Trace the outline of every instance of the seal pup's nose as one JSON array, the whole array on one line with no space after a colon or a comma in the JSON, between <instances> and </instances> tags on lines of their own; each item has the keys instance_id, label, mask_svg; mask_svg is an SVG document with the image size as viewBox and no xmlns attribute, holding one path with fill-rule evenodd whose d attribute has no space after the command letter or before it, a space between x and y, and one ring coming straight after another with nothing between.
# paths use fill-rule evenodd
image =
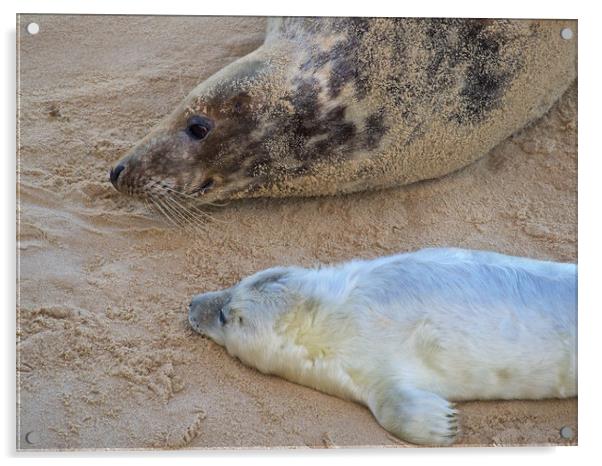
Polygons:
<instances>
[{"instance_id":1,"label":"seal pup's nose","mask_svg":"<svg viewBox=\"0 0 602 466\"><path fill-rule=\"evenodd\" d=\"M199 315L198 317L199 309L199 303L200 299L199 298L203 295L198 295L193 298L188 306L188 319L189 323L194 330L198 332L199 324Z\"/></svg>"},{"instance_id":2,"label":"seal pup's nose","mask_svg":"<svg viewBox=\"0 0 602 466\"><path fill-rule=\"evenodd\" d=\"M115 187L117 182L118 178L121 173L125 168L126 167L122 164L117 165L117 166L110 170L109 177L111 182Z\"/></svg>"}]
</instances>

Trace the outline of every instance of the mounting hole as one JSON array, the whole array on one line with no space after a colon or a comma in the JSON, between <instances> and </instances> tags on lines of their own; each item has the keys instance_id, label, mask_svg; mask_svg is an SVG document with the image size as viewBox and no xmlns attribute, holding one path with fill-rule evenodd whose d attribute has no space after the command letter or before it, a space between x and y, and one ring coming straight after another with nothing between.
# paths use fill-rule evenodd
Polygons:
<instances>
[{"instance_id":1,"label":"mounting hole","mask_svg":"<svg viewBox=\"0 0 602 466\"><path fill-rule=\"evenodd\" d=\"M40 28L38 24L34 22L30 23L26 26L26 28L27 32L31 35L39 34L38 33L40 29Z\"/></svg>"},{"instance_id":2,"label":"mounting hole","mask_svg":"<svg viewBox=\"0 0 602 466\"><path fill-rule=\"evenodd\" d=\"M574 437L574 433L572 428L568 426L565 426L560 429L560 435L565 439L573 439Z\"/></svg>"},{"instance_id":3,"label":"mounting hole","mask_svg":"<svg viewBox=\"0 0 602 466\"><path fill-rule=\"evenodd\" d=\"M40 441L36 432L30 431L25 434L25 440L28 444L33 445L34 445Z\"/></svg>"},{"instance_id":4,"label":"mounting hole","mask_svg":"<svg viewBox=\"0 0 602 466\"><path fill-rule=\"evenodd\" d=\"M568 28L563 28L561 31L561 37L566 40L568 40L572 39L573 35L573 33L572 29L567 27Z\"/></svg>"}]
</instances>

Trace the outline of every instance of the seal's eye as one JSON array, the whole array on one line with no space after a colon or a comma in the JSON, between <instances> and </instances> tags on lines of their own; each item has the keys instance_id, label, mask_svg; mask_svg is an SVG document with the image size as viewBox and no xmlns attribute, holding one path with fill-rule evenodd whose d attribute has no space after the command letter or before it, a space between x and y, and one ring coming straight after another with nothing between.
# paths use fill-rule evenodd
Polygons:
<instances>
[{"instance_id":1,"label":"seal's eye","mask_svg":"<svg viewBox=\"0 0 602 466\"><path fill-rule=\"evenodd\" d=\"M222 309L220 309L219 316L219 320L221 324L221 325L225 325L227 321L224 313Z\"/></svg>"},{"instance_id":2,"label":"seal's eye","mask_svg":"<svg viewBox=\"0 0 602 466\"><path fill-rule=\"evenodd\" d=\"M210 120L204 117L200 116L194 116L189 119L187 127L187 132L193 139L200 140L204 139L212 128L212 124Z\"/></svg>"}]
</instances>

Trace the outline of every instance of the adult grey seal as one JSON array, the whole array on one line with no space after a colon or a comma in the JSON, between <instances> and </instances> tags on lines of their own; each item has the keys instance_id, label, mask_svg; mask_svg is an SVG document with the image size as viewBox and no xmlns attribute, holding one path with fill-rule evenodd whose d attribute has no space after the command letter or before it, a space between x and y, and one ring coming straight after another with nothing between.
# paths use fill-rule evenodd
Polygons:
<instances>
[{"instance_id":1,"label":"adult grey seal","mask_svg":"<svg viewBox=\"0 0 602 466\"><path fill-rule=\"evenodd\" d=\"M225 290L196 295L190 305L189 322L195 330L224 346L231 355L265 373L278 375L294 382L365 404L383 427L402 439L419 444L447 445L455 441L457 429L456 411L449 400L526 399L571 397L577 394L576 326L577 318L577 265L533 260L488 252L453 249L428 249L374 260L357 260L338 265L318 268L280 267L262 271Z\"/></svg>"},{"instance_id":2,"label":"adult grey seal","mask_svg":"<svg viewBox=\"0 0 602 466\"><path fill-rule=\"evenodd\" d=\"M270 18L266 38L262 47L232 63L197 86L178 107L111 169L110 180L120 192L145 197L181 197L201 202L261 196L306 196L325 195L388 187L442 176L464 166L487 153L495 145L546 112L576 77L576 41L563 38L560 31L568 27L576 29L575 21L450 19L364 18Z\"/></svg>"}]
</instances>

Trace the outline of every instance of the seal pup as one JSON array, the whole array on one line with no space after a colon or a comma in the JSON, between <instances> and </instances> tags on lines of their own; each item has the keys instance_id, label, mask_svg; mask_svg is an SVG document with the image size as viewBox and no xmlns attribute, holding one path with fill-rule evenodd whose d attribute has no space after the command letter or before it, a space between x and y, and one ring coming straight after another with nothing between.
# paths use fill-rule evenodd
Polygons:
<instances>
[{"instance_id":1,"label":"seal pup","mask_svg":"<svg viewBox=\"0 0 602 466\"><path fill-rule=\"evenodd\" d=\"M356 260L338 265L311 269L296 267L276 267L259 272L224 290L194 296L189 309L189 321L193 329L226 348L229 354L266 374L274 374L294 382L337 396L365 404L384 428L403 440L419 444L448 445L456 439L458 424L451 400L532 399L573 397L577 394L576 329L577 265L534 260L488 252L453 249L426 249L420 251L371 260Z\"/></svg>"},{"instance_id":2,"label":"seal pup","mask_svg":"<svg viewBox=\"0 0 602 466\"><path fill-rule=\"evenodd\" d=\"M487 153L491 148L547 111L576 77L576 40L562 39L561 30L569 26L576 30L575 21L385 18L270 18L264 45L201 82L157 127L146 135L110 172L110 181L123 193L159 200L179 197L201 203L241 198L327 195L388 187L439 177L464 166Z\"/></svg>"}]
</instances>

